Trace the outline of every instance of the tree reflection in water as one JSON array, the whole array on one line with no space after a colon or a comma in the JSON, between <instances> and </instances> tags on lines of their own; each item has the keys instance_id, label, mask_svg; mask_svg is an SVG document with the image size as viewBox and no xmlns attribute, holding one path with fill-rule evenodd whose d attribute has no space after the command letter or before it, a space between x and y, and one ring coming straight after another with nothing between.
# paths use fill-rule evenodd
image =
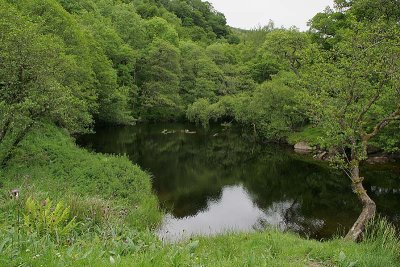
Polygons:
<instances>
[{"instance_id":1,"label":"tree reflection in water","mask_svg":"<svg viewBox=\"0 0 400 267\"><path fill-rule=\"evenodd\" d=\"M186 124L147 124L129 127L118 127L98 128L96 134L84 136L78 140L80 144L99 152L118 154L125 154L134 162L154 175L153 185L162 206L168 213L160 230L160 234L163 238L171 240L177 239L183 233L187 236L193 234L214 234L229 230L249 231L271 226L319 239L328 238L340 231L345 232L357 218L360 207L346 177L339 172L331 169L324 163L317 163L304 156L295 155L290 148L271 144L259 145L248 140L250 136L236 128L226 128L215 126L207 130ZM366 169L366 187L376 201L380 212L399 225L400 203L400 181L398 168L375 167ZM185 134L184 129L196 130L196 134ZM162 134L164 129L175 133Z\"/></svg>"}]
</instances>

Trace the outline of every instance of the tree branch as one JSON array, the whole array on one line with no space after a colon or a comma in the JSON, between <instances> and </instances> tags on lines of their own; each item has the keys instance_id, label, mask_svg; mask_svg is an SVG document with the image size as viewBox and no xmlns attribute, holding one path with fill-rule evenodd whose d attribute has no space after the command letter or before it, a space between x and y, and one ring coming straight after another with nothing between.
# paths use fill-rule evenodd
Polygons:
<instances>
[{"instance_id":1,"label":"tree branch","mask_svg":"<svg viewBox=\"0 0 400 267\"><path fill-rule=\"evenodd\" d=\"M6 135L9 129L11 122L12 121L8 118L4 124L1 130L0 131L0 143L2 142Z\"/></svg>"},{"instance_id":2,"label":"tree branch","mask_svg":"<svg viewBox=\"0 0 400 267\"><path fill-rule=\"evenodd\" d=\"M372 132L363 136L363 141L367 141L378 134L382 129L388 125L391 121L398 120L400 119L400 104L399 104L394 112L387 117L385 118L381 121L374 127Z\"/></svg>"},{"instance_id":3,"label":"tree branch","mask_svg":"<svg viewBox=\"0 0 400 267\"><path fill-rule=\"evenodd\" d=\"M363 119L365 115L376 101L378 101L380 97L384 86L384 82L381 82L381 83L374 96L363 110L359 116L356 122L358 123Z\"/></svg>"}]
</instances>

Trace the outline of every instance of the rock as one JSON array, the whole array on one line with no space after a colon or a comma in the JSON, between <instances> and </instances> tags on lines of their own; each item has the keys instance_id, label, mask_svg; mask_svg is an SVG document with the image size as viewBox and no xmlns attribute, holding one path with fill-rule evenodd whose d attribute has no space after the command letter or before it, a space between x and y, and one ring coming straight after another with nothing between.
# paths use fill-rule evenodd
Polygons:
<instances>
[{"instance_id":1,"label":"rock","mask_svg":"<svg viewBox=\"0 0 400 267\"><path fill-rule=\"evenodd\" d=\"M367 163L372 164L383 164L388 163L392 161L388 156L375 156L373 157L369 157L366 161Z\"/></svg>"},{"instance_id":2,"label":"rock","mask_svg":"<svg viewBox=\"0 0 400 267\"><path fill-rule=\"evenodd\" d=\"M184 133L187 134L196 134L196 132L194 131L190 131L187 129L185 129Z\"/></svg>"},{"instance_id":3,"label":"rock","mask_svg":"<svg viewBox=\"0 0 400 267\"><path fill-rule=\"evenodd\" d=\"M161 133L165 135L170 134L174 134L175 132L175 130L169 131L166 129L164 129Z\"/></svg>"},{"instance_id":4,"label":"rock","mask_svg":"<svg viewBox=\"0 0 400 267\"><path fill-rule=\"evenodd\" d=\"M319 153L316 155L317 160L318 159L321 160L327 160L329 157L329 153L327 151L323 151Z\"/></svg>"},{"instance_id":5,"label":"rock","mask_svg":"<svg viewBox=\"0 0 400 267\"><path fill-rule=\"evenodd\" d=\"M296 152L303 153L310 153L314 150L313 147L311 147L308 143L304 142L300 142L294 145L294 149Z\"/></svg>"}]
</instances>

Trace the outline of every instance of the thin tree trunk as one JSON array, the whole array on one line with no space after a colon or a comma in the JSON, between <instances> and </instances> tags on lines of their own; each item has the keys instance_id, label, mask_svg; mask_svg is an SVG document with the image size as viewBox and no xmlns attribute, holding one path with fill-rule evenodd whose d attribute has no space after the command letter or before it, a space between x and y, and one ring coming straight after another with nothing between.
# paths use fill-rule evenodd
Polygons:
<instances>
[{"instance_id":1,"label":"thin tree trunk","mask_svg":"<svg viewBox=\"0 0 400 267\"><path fill-rule=\"evenodd\" d=\"M11 146L5 154L3 158L1 159L0 160L0 167L4 167L11 158L14 150L20 143L25 137L29 132L32 127L33 127L34 123L35 122L31 122L19 133L13 142Z\"/></svg>"},{"instance_id":2,"label":"thin tree trunk","mask_svg":"<svg viewBox=\"0 0 400 267\"><path fill-rule=\"evenodd\" d=\"M362 184L364 178L359 176L359 165L357 161L354 167L352 167L351 176L353 192L355 192L362 204L362 211L357 220L347 234L345 238L347 240L355 241L359 241L362 237L362 235L368 222L375 217L376 209L376 204L368 195Z\"/></svg>"},{"instance_id":3,"label":"thin tree trunk","mask_svg":"<svg viewBox=\"0 0 400 267\"><path fill-rule=\"evenodd\" d=\"M9 129L10 123L11 125L11 120L9 119L7 119L2 128L1 130L0 128L0 143L2 142L6 135Z\"/></svg>"}]
</instances>

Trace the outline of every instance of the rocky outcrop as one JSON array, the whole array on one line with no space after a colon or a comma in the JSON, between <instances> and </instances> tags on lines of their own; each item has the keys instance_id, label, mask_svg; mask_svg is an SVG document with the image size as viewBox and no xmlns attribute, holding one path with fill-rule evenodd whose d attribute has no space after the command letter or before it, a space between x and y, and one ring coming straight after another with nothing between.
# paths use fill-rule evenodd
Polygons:
<instances>
[{"instance_id":1,"label":"rocky outcrop","mask_svg":"<svg viewBox=\"0 0 400 267\"><path fill-rule=\"evenodd\" d=\"M314 148L309 145L308 143L304 142L299 142L294 145L294 150L299 153L310 153L314 151Z\"/></svg>"}]
</instances>

